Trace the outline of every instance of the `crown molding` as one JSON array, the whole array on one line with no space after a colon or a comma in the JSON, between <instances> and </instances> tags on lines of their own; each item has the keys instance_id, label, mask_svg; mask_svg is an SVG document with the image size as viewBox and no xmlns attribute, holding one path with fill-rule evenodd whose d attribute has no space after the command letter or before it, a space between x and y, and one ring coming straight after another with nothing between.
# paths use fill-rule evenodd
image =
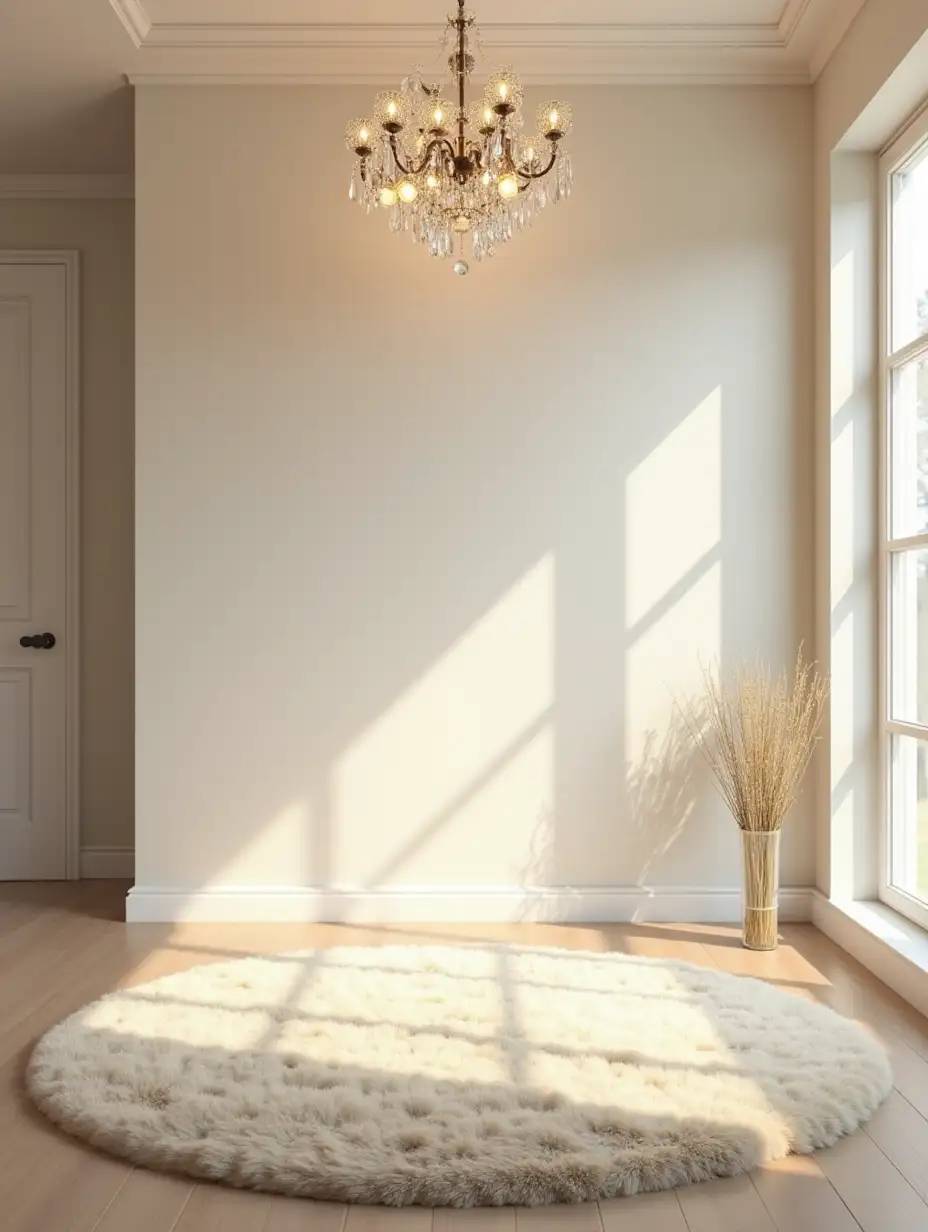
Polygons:
<instances>
[{"instance_id":1,"label":"crown molding","mask_svg":"<svg viewBox=\"0 0 928 1232\"><path fill-rule=\"evenodd\" d=\"M217 22L208 24L175 23L155 26L145 44L147 48L216 48L306 47L348 50L368 46L383 46L402 49L406 53L435 52L437 23L371 23L362 26L348 23L286 23L261 25ZM494 23L482 30L482 45L487 52L545 47L593 48L598 46L703 48L736 47L781 47L783 43L777 25L736 25L579 23L548 25Z\"/></svg>"},{"instance_id":2,"label":"crown molding","mask_svg":"<svg viewBox=\"0 0 928 1232\"><path fill-rule=\"evenodd\" d=\"M777 33L782 44L785 48L794 36L801 22L806 15L810 4L814 0L786 0L777 28Z\"/></svg>"},{"instance_id":3,"label":"crown molding","mask_svg":"<svg viewBox=\"0 0 928 1232\"><path fill-rule=\"evenodd\" d=\"M552 0L541 0L530 23L484 22L481 42L487 59L517 62L526 84L810 84L829 58L864 0L783 0L778 19L750 23L719 20L739 13L721 0L704 11L716 20L657 23L636 20L649 11L632 0L609 7L591 0L576 6L577 21L563 21L565 6ZM304 10L292 0L237 0L224 6L192 0L183 7L170 0L136 0L110 0L138 50L127 79L135 85L224 84L383 84L402 76L418 63L426 69L435 59L437 20L388 23L361 20L378 9L355 0L349 15L344 4L318 4L315 14L329 14L333 20L299 21ZM427 10L416 2L407 12L422 19ZM225 17L211 21L210 14L221 7ZM604 20L623 11L626 19Z\"/></svg>"},{"instance_id":4,"label":"crown molding","mask_svg":"<svg viewBox=\"0 0 928 1232\"><path fill-rule=\"evenodd\" d=\"M520 76L526 86L693 85L761 85L782 86L809 85L809 75L804 66L769 57L750 60L716 53L702 56L671 57L634 55L601 62L596 58L573 58L562 52L551 62L522 55L519 60ZM126 79L135 86L230 85L345 85L382 86L403 76L410 66L408 59L403 67L354 62L353 68L333 68L330 61L307 56L299 63L250 56L248 63L226 68L211 61L197 65L176 66L168 62L131 72Z\"/></svg>"},{"instance_id":5,"label":"crown molding","mask_svg":"<svg viewBox=\"0 0 928 1232\"><path fill-rule=\"evenodd\" d=\"M141 48L148 38L152 31L152 22L140 0L110 0L111 5L125 28L136 48Z\"/></svg>"},{"instance_id":6,"label":"crown molding","mask_svg":"<svg viewBox=\"0 0 928 1232\"><path fill-rule=\"evenodd\" d=\"M0 174L0 200L85 199L132 199L134 195L134 181L132 175L114 174L48 174L36 175Z\"/></svg>"},{"instance_id":7,"label":"crown molding","mask_svg":"<svg viewBox=\"0 0 928 1232\"><path fill-rule=\"evenodd\" d=\"M867 0L847 0L844 4L835 6L831 12L831 20L824 25L810 54L810 75L813 81L817 79L838 47L857 15Z\"/></svg>"}]
</instances>

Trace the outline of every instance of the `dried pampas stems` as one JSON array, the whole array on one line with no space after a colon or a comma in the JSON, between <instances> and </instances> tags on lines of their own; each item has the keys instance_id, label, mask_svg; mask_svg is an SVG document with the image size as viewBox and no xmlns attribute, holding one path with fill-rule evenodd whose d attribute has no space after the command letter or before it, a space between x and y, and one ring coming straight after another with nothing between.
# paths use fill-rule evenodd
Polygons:
<instances>
[{"instance_id":1,"label":"dried pampas stems","mask_svg":"<svg viewBox=\"0 0 928 1232\"><path fill-rule=\"evenodd\" d=\"M792 675L784 671L774 679L768 667L759 660L752 664L741 662L728 686L721 683L717 673L703 667L704 694L698 703L688 702L680 706L683 719L712 772L717 786L742 832L743 908L743 943L751 949L776 948L779 835L784 819L793 804L817 742L828 692L826 681L814 665L805 662L800 648Z\"/></svg>"}]
</instances>

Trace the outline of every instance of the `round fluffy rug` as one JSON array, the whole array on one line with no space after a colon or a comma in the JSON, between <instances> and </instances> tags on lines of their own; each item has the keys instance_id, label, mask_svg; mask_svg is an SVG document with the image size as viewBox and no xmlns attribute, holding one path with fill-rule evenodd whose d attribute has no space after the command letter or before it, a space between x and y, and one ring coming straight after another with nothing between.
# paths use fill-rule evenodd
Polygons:
<instances>
[{"instance_id":1,"label":"round fluffy rug","mask_svg":"<svg viewBox=\"0 0 928 1232\"><path fill-rule=\"evenodd\" d=\"M868 1118L890 1089L891 1076L884 1050L851 1021L759 982L671 961L502 946L464 948L339 949L269 956L200 967L105 997L48 1031L34 1050L26 1078L33 1099L46 1114L69 1132L139 1164L241 1186L345 1202L458 1206L573 1202L653 1190L743 1171L765 1160L829 1145Z\"/></svg>"}]
</instances>

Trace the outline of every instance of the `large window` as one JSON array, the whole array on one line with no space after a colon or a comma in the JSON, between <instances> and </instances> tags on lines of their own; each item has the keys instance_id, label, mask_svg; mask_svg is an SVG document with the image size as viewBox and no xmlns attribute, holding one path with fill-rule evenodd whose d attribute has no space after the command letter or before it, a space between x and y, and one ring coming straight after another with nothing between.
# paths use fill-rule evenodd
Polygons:
<instances>
[{"instance_id":1,"label":"large window","mask_svg":"<svg viewBox=\"0 0 928 1232\"><path fill-rule=\"evenodd\" d=\"M881 893L887 902L928 927L928 123L921 116L881 159L885 225L881 325L883 425L883 494L881 516L883 549L882 690L886 817Z\"/></svg>"}]
</instances>

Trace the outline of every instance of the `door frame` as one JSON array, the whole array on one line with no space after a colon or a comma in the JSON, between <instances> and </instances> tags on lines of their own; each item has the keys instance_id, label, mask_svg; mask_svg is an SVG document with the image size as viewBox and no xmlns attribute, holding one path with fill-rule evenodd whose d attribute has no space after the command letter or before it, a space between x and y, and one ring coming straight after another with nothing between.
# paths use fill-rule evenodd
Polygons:
<instances>
[{"instance_id":1,"label":"door frame","mask_svg":"<svg viewBox=\"0 0 928 1232\"><path fill-rule=\"evenodd\" d=\"M0 265L42 265L63 267L65 274L66 318L65 363L66 462L65 625L66 682L65 823L66 879L79 879L80 829L80 454L80 258L77 250L0 250Z\"/></svg>"}]
</instances>

